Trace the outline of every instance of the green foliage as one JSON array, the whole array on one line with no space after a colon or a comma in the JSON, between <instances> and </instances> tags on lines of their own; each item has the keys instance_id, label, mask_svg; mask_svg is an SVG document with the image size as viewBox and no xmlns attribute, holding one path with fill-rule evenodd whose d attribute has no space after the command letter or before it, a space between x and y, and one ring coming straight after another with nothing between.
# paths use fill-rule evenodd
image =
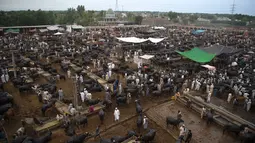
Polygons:
<instances>
[{"instance_id":1,"label":"green foliage","mask_svg":"<svg viewBox=\"0 0 255 143\"><path fill-rule=\"evenodd\" d=\"M135 23L140 25L142 23L143 17L141 16L135 16Z\"/></svg>"},{"instance_id":2,"label":"green foliage","mask_svg":"<svg viewBox=\"0 0 255 143\"><path fill-rule=\"evenodd\" d=\"M172 11L168 12L168 14L167 14L171 21L172 20L173 20L177 18L178 14L175 12L170 12Z\"/></svg>"}]
</instances>

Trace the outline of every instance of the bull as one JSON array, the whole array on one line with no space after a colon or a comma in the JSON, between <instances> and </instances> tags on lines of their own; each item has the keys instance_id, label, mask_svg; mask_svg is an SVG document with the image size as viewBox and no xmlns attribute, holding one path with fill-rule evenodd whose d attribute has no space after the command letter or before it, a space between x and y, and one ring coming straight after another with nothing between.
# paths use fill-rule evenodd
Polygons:
<instances>
[{"instance_id":1,"label":"bull","mask_svg":"<svg viewBox=\"0 0 255 143\"><path fill-rule=\"evenodd\" d=\"M154 140L156 134L156 130L152 129L150 129L148 133L143 136L142 136L141 140L143 141L141 142L148 143Z\"/></svg>"},{"instance_id":2,"label":"bull","mask_svg":"<svg viewBox=\"0 0 255 143\"><path fill-rule=\"evenodd\" d=\"M49 132L45 134L45 135L40 137L36 139L34 139L34 143L48 143L51 139L52 133L50 130Z\"/></svg>"},{"instance_id":3,"label":"bull","mask_svg":"<svg viewBox=\"0 0 255 143\"><path fill-rule=\"evenodd\" d=\"M68 139L67 142L68 143L83 143L85 139L89 137L90 136L92 135L87 132L85 134L75 135Z\"/></svg>"},{"instance_id":4,"label":"bull","mask_svg":"<svg viewBox=\"0 0 255 143\"><path fill-rule=\"evenodd\" d=\"M166 118L166 123L168 127L169 124L174 126L172 127L175 128L173 127L179 128L177 127L180 123L185 122L181 119L174 119L174 118L169 116L169 117Z\"/></svg>"}]
</instances>

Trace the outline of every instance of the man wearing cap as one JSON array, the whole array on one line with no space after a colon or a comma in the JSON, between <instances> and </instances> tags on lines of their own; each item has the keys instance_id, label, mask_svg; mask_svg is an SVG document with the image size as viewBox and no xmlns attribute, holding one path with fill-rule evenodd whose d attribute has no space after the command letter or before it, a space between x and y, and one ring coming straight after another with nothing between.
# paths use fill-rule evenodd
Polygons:
<instances>
[{"instance_id":1,"label":"man wearing cap","mask_svg":"<svg viewBox=\"0 0 255 143\"><path fill-rule=\"evenodd\" d=\"M120 116L120 112L116 106L114 113L114 115L115 121L119 121Z\"/></svg>"}]
</instances>

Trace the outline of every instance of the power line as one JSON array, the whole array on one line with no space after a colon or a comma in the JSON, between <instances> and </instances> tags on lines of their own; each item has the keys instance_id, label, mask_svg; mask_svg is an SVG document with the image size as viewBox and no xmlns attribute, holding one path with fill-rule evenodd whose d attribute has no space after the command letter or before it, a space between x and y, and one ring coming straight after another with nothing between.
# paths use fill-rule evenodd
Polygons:
<instances>
[{"instance_id":1,"label":"power line","mask_svg":"<svg viewBox=\"0 0 255 143\"><path fill-rule=\"evenodd\" d=\"M118 8L118 0L116 0L115 8L115 12L116 11L120 10Z\"/></svg>"}]
</instances>

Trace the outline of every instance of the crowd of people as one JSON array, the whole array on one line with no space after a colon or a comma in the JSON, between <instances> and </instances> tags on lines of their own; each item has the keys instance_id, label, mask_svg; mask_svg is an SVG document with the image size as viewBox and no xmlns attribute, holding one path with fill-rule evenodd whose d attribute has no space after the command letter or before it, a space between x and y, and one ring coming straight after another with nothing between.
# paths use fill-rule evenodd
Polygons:
<instances>
[{"instance_id":1,"label":"crowd of people","mask_svg":"<svg viewBox=\"0 0 255 143\"><path fill-rule=\"evenodd\" d=\"M89 82L84 79L84 75L80 72L72 73L68 65L70 61L84 69L92 72L96 69L96 74L107 81L114 79L113 84L113 91L111 92L106 84L104 101L107 103L112 103L111 95L125 96L125 102L130 103L133 97L138 98L141 96L159 96L164 94L178 98L183 91L190 92L190 91L208 94L205 98L206 102L211 102L211 96L217 96L227 101L226 104L232 102L234 106L242 104L246 111L250 111L255 101L254 78L255 68L253 62L254 60L252 52L254 53L255 39L254 31L246 31L245 33L238 31L216 30L208 30L200 35L193 35L190 29L180 29L176 27L172 27L165 30L157 31L149 36L169 37L158 44L145 43L141 44L127 44L116 41L115 37L128 36L146 37L145 33L137 32L137 30L146 32L146 28L115 28L97 29L97 33L94 33L95 30L88 30L84 32L67 33L60 36L54 36L50 33L44 34L32 34L7 35L0 38L0 44L2 53L0 57L1 63L1 83L4 84L10 80L15 80L14 75L8 71L9 65L12 60L10 49L19 51L16 55L16 65L22 67L28 66L24 59L25 55L34 61L34 65L28 69L32 68L48 70L54 78L56 82L61 80L62 75L50 68L39 62L44 58L47 64L55 62L60 59L60 64L62 69L69 78L75 77L76 81L80 83L83 88L78 92L82 103L93 100L93 95L88 91L97 90L99 82ZM237 53L217 56L210 64L216 67L217 70L210 70L204 69L198 64L189 60L185 60L174 51L177 50L183 51L196 47L209 47L214 45L219 45L230 46L241 50ZM111 57L126 61L125 64L131 62L134 57L140 56L143 54L152 54L156 56L148 63L137 62L137 70L132 70L124 67L111 61ZM53 98L60 100L64 99L65 95L61 87L57 90L57 97L47 89L39 93L46 97L48 103ZM187 134L186 142L189 142L192 136L191 130L186 130L185 125L180 126L180 139L183 140L184 133ZM68 110L72 116L75 116L79 111L70 103ZM113 114L115 122L120 120L120 110L116 107ZM148 118L144 115L143 120L144 129L148 129ZM204 106L200 117L203 118L207 110ZM64 119L63 115L57 115L58 120ZM99 131L100 125L96 130L96 137L99 136ZM124 82L120 81L119 75L123 76ZM18 77L27 72L22 73L18 70ZM177 118L181 118L181 111L179 111ZM102 44L100 39L105 39ZM32 87L37 90L37 85ZM94 111L92 105L90 111ZM121 46L122 51L118 51ZM244 102L240 101L244 98ZM115 102L122 102L120 100Z\"/></svg>"}]
</instances>

